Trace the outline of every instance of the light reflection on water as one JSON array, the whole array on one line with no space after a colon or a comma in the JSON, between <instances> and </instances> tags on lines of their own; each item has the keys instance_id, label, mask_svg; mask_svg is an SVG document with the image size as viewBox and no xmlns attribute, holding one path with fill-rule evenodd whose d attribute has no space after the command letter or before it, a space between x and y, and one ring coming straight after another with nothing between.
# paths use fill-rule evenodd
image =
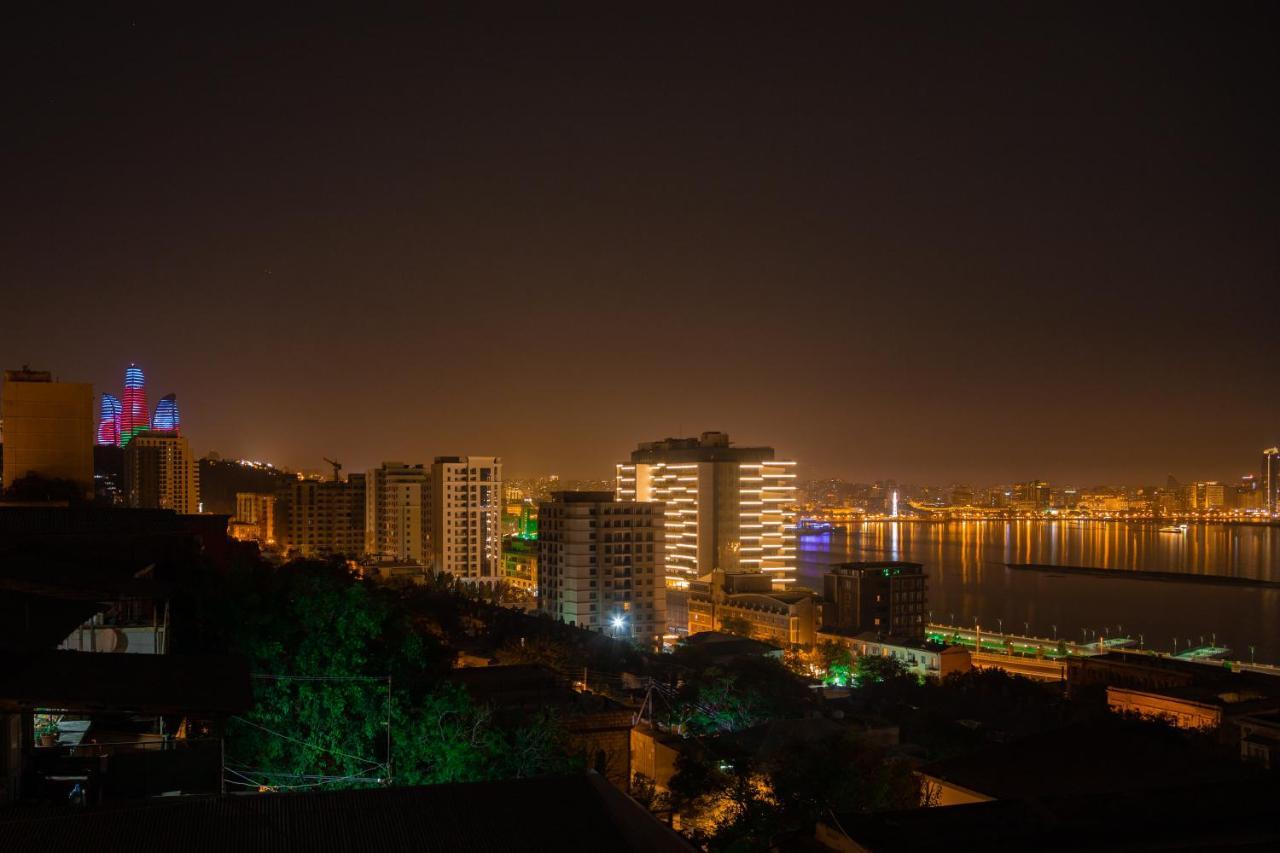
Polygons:
<instances>
[{"instance_id":1,"label":"light reflection on water","mask_svg":"<svg viewBox=\"0 0 1280 853\"><path fill-rule=\"evenodd\" d=\"M1254 644L1258 661L1280 662L1280 590L1234 588L1008 571L1005 563L1037 563L1227 575L1280 581L1280 528L1254 525L1191 524L1186 533L1162 533L1155 522L1014 521L871 522L819 536L803 536L798 539L799 584L821 592L824 567L841 561L896 559L924 562L929 578L929 600L934 620L972 625L975 618L992 627L1002 618L1006 630L1022 630L1025 622L1034 634L1049 637L1055 624L1059 635L1079 639L1083 630L1135 636L1142 632L1147 645L1168 650L1177 636L1180 646L1212 635L1247 660Z\"/></svg>"}]
</instances>

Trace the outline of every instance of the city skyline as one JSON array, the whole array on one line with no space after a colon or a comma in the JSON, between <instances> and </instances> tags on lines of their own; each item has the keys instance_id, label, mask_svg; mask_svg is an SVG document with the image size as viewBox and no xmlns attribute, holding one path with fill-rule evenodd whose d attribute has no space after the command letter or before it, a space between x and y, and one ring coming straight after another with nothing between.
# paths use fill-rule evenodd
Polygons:
<instances>
[{"instance_id":1,"label":"city skyline","mask_svg":"<svg viewBox=\"0 0 1280 853\"><path fill-rule=\"evenodd\" d=\"M194 24L186 11L126 16L109 11L33 29L6 57L21 80L7 153L15 205L0 213L0 275L31 297L0 345L4 365L28 363L111 390L129 359L151 367L155 388L180 388L196 448L305 466L328 455L359 467L444 452L502 453L513 468L593 476L638 438L722 430L796 458L811 475L862 479L1149 481L1237 477L1242 462L1280 441L1280 397L1269 393L1280 344L1260 320L1276 280L1274 130L1264 121L1273 53L1248 13L1212 19L1186 10L1041 8L1025 15L868 13L772 22L691 16L619 21L604 38L600 20L523 16L488 25L447 17L357 25L261 15L249 31L215 17Z\"/></svg>"}]
</instances>

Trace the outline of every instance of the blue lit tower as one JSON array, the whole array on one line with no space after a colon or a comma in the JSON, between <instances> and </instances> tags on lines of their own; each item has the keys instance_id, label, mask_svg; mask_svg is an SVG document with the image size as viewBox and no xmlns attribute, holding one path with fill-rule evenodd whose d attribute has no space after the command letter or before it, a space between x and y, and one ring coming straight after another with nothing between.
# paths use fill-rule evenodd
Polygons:
<instances>
[{"instance_id":1,"label":"blue lit tower","mask_svg":"<svg viewBox=\"0 0 1280 853\"><path fill-rule=\"evenodd\" d=\"M113 395L105 393L101 395L99 412L100 412L96 436L97 445L116 446L120 445L121 421L122 406L119 399Z\"/></svg>"},{"instance_id":2,"label":"blue lit tower","mask_svg":"<svg viewBox=\"0 0 1280 853\"><path fill-rule=\"evenodd\" d=\"M164 396L158 403L151 421L151 429L155 431L163 431L178 434L180 426L180 416L175 394L171 393Z\"/></svg>"}]
</instances>

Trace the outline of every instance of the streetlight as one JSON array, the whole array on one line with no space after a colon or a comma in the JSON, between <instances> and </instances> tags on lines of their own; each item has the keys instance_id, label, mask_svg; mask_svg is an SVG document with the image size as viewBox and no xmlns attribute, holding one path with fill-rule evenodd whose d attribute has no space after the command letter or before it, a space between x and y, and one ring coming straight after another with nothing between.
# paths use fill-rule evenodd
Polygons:
<instances>
[{"instance_id":1,"label":"streetlight","mask_svg":"<svg viewBox=\"0 0 1280 853\"><path fill-rule=\"evenodd\" d=\"M615 638L619 632L625 627L625 616L621 615L615 615L612 619L611 623L614 630Z\"/></svg>"},{"instance_id":2,"label":"streetlight","mask_svg":"<svg viewBox=\"0 0 1280 853\"><path fill-rule=\"evenodd\" d=\"M1001 634L1003 634L1003 622L1002 618L997 617L998 627Z\"/></svg>"},{"instance_id":3,"label":"streetlight","mask_svg":"<svg viewBox=\"0 0 1280 853\"><path fill-rule=\"evenodd\" d=\"M1251 653L1251 665L1256 663L1255 655L1256 649L1255 645L1250 645L1249 649Z\"/></svg>"},{"instance_id":4,"label":"streetlight","mask_svg":"<svg viewBox=\"0 0 1280 853\"><path fill-rule=\"evenodd\" d=\"M1029 622L1024 621L1024 636L1030 636L1029 627Z\"/></svg>"}]
</instances>

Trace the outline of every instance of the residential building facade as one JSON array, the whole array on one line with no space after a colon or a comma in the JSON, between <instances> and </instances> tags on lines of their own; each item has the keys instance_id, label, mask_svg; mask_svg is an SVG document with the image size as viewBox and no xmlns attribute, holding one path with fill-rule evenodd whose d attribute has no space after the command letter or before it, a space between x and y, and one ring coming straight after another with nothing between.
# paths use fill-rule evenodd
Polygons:
<instances>
[{"instance_id":1,"label":"residential building facade","mask_svg":"<svg viewBox=\"0 0 1280 853\"><path fill-rule=\"evenodd\" d=\"M648 644L659 644L666 629L666 591L663 573L666 526L661 502L617 501L611 492L555 492L551 501L539 505L538 564L537 578L540 610L560 621Z\"/></svg>"},{"instance_id":2,"label":"residential building facade","mask_svg":"<svg viewBox=\"0 0 1280 853\"><path fill-rule=\"evenodd\" d=\"M125 492L130 507L170 509L183 514L195 514L200 511L198 462L192 455L187 438L170 432L141 431L133 434L124 452L124 478Z\"/></svg>"},{"instance_id":3,"label":"residential building facade","mask_svg":"<svg viewBox=\"0 0 1280 853\"><path fill-rule=\"evenodd\" d=\"M365 480L365 553L377 561L412 562L427 566L431 564L429 493L430 470L422 464L410 465L399 462L384 462L381 467L368 471Z\"/></svg>"},{"instance_id":4,"label":"residential building facade","mask_svg":"<svg viewBox=\"0 0 1280 853\"><path fill-rule=\"evenodd\" d=\"M502 511L503 507L502 464L499 456L442 456L435 459L431 468L429 492L431 547L435 570L469 582L495 583L502 580Z\"/></svg>"}]
</instances>

